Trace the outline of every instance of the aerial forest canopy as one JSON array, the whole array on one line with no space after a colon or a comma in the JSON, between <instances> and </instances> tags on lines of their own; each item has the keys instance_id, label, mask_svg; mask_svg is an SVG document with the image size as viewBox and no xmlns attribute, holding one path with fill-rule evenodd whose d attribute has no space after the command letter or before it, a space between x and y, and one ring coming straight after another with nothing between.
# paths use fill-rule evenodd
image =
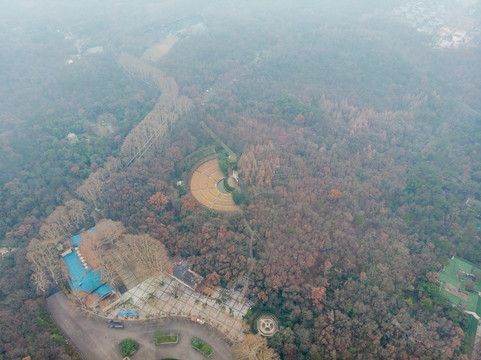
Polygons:
<instances>
[{"instance_id":1,"label":"aerial forest canopy","mask_svg":"<svg viewBox=\"0 0 481 360\"><path fill-rule=\"evenodd\" d=\"M279 331L268 339L251 334L233 348L239 359L256 352L272 359L461 359L476 358L472 318L441 295L438 275L454 255L481 267L481 84L479 34L481 14L480 1L457 2L448 19L433 0L411 3L398 0L347 2L304 1L222 1L130 3L122 2L67 4L52 0L43 5L21 1L0 16L0 194L0 359L34 358L51 359L79 357L46 312L44 297L65 285L55 249L57 242L88 229L104 219L111 219L126 233L111 242L126 257L135 252L147 273L163 270L154 258L187 257L195 270L213 285L242 290L254 305L248 315L249 332L257 332L253 321L258 314L271 313L279 322ZM216 211L195 199L189 184L194 172L207 159L219 159L220 171L225 177L239 176L234 188L226 182L235 212ZM97 256L108 258L101 247Z\"/></svg>"}]
</instances>

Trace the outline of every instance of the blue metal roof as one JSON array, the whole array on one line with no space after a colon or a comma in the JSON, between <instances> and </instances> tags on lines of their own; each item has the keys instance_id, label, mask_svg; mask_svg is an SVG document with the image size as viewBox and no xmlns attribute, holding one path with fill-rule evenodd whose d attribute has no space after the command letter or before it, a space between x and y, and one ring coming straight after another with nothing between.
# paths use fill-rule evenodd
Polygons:
<instances>
[{"instance_id":1,"label":"blue metal roof","mask_svg":"<svg viewBox=\"0 0 481 360\"><path fill-rule=\"evenodd\" d=\"M78 247L80 244L81 238L84 233L80 234L78 234L70 238L70 245ZM95 234L96 230L96 228L94 227L88 230L90 233Z\"/></svg>"},{"instance_id":2,"label":"blue metal roof","mask_svg":"<svg viewBox=\"0 0 481 360\"><path fill-rule=\"evenodd\" d=\"M139 312L137 311L120 311L119 310L118 315L138 315Z\"/></svg>"},{"instance_id":3,"label":"blue metal roof","mask_svg":"<svg viewBox=\"0 0 481 360\"><path fill-rule=\"evenodd\" d=\"M107 296L114 288L107 284L103 281L101 271L94 271L84 267L76 252L74 251L63 257L63 259L68 268L69 272L68 281L72 289L83 291L87 293L95 292L100 298ZM74 247L79 247L82 240L83 233L74 236L70 238L70 244ZM94 227L88 231L92 233L96 233L96 228Z\"/></svg>"},{"instance_id":4,"label":"blue metal roof","mask_svg":"<svg viewBox=\"0 0 481 360\"><path fill-rule=\"evenodd\" d=\"M87 292L88 293L92 292L104 284L100 271L94 271L87 269L85 269L77 254L73 252L63 257L64 261L68 267L69 271L69 282L72 288L75 289Z\"/></svg>"}]
</instances>

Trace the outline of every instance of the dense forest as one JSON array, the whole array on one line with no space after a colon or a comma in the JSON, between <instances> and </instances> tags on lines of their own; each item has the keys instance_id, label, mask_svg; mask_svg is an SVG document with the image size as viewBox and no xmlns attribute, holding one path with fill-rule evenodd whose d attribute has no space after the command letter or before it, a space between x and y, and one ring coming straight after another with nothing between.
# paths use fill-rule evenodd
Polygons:
<instances>
[{"instance_id":1,"label":"dense forest","mask_svg":"<svg viewBox=\"0 0 481 360\"><path fill-rule=\"evenodd\" d=\"M138 8L129 15L133 21L148 13L145 25L122 26L128 13L124 3L111 12L105 4L90 21L77 20L69 31L82 33L86 49L103 43L105 50L99 54L84 54L65 65L78 46L56 29L69 23L31 24L0 23L2 36L0 93L4 100L0 107L0 247L15 249L0 258L0 358L15 359L24 356L46 359L79 357L46 313L43 297L36 293L25 251L31 239L39 237L57 207L81 197L92 210L71 232L87 229L103 217L121 222L131 234L146 234L165 245L171 255L189 258L195 270L217 285L233 288L241 276L250 274L249 296L255 305L251 313L272 312L280 321L280 331L267 342L283 359L467 359L473 336L469 331L470 318L441 298L435 275L453 254L481 265L481 208L466 205L468 199L481 200L481 81L479 48L452 50L432 49L426 36L398 21L390 11L402 1L324 4L306 1L305 7L287 2L228 2L223 10L198 4L186 10L167 3ZM240 172L241 214L213 213L196 202L186 189L175 186L180 179L187 184L192 168L205 149L220 148L200 124L201 120L240 157L234 166ZM168 54L146 65L138 60L153 41L201 21L201 30L184 33ZM153 119L165 116L169 123L142 157L129 161L156 126ZM88 187L97 174L102 174L103 192L89 197ZM165 101L180 114L174 121L159 110ZM250 233L243 219L255 231L252 260L249 250ZM479 4L471 10L481 16Z\"/></svg>"}]
</instances>

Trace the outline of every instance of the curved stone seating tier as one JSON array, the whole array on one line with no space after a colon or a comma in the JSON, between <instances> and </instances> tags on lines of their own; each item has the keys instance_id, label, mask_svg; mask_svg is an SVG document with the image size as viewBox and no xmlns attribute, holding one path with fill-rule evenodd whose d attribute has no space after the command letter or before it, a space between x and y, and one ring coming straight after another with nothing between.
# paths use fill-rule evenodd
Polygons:
<instances>
[{"instance_id":1,"label":"curved stone seating tier","mask_svg":"<svg viewBox=\"0 0 481 360\"><path fill-rule=\"evenodd\" d=\"M193 172L190 184L191 192L195 199L203 205L214 210L223 211L238 211L239 209L235 204L232 197L232 194L221 193L217 187L217 183L225 177L220 170L217 159L213 159L201 165Z\"/></svg>"},{"instance_id":2,"label":"curved stone seating tier","mask_svg":"<svg viewBox=\"0 0 481 360\"><path fill-rule=\"evenodd\" d=\"M204 189L208 187L209 181L210 180L207 176L203 175L201 175L199 183L199 187L200 189Z\"/></svg>"}]
</instances>

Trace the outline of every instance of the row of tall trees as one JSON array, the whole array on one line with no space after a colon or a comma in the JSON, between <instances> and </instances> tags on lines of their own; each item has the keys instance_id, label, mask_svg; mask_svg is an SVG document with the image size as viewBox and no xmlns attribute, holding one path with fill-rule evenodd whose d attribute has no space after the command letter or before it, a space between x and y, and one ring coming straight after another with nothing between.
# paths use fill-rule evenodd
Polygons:
<instances>
[{"instance_id":1,"label":"row of tall trees","mask_svg":"<svg viewBox=\"0 0 481 360\"><path fill-rule=\"evenodd\" d=\"M110 53L77 56L72 66L65 66L65 59L78 52L71 38L67 39L57 29L75 28L76 20L64 13L70 20L43 22L42 17L60 19L50 11L44 11L47 3L11 17L17 19L6 27L20 29L2 32L1 60L3 81L0 85L0 93L2 97L0 131L0 247L12 249L11 253L0 255L0 339L0 359L14 359L29 356L40 359L79 358L49 317L42 299L35 290L46 291L57 280L62 280L65 275L59 269L57 244L83 228L92 226L91 210L98 205L98 200L109 174L116 170L116 164L109 164L109 157L118 155L122 141L126 134L151 111L158 99L159 92L127 77L120 67L114 66ZM101 43L111 37L103 31L95 30L95 38ZM171 88L170 94L176 92L176 83L167 79L165 88ZM70 133L77 134L77 141L67 141L66 136ZM84 179L88 179L76 198L75 191ZM100 129L105 121L110 122L113 130ZM19 61L12 61L12 53L20 56ZM82 32L88 38L88 25ZM35 12L35 21L29 16ZM97 174L88 180L90 173Z\"/></svg>"},{"instance_id":2,"label":"row of tall trees","mask_svg":"<svg viewBox=\"0 0 481 360\"><path fill-rule=\"evenodd\" d=\"M111 178L122 167L122 162L119 158L110 157L103 166L91 174L75 192L88 203L74 199L69 201L63 206L59 206L51 213L42 226L39 233L41 240L33 240L29 247L29 255L34 271L33 279L39 291L45 294L52 282L58 283L62 276L58 254L55 248L59 242L63 242L83 225L89 211L94 207L97 211L104 191ZM126 54L122 54L118 60L122 65L133 63L136 74L153 78L161 86L162 94L154 108L139 124L132 129L125 139L121 148L121 156L127 159L133 156L137 156L142 149L148 150L150 140L164 134L168 127L183 113L188 110L190 103L185 97L177 98L178 91L172 78L165 83L162 73L155 71L145 64ZM111 246L110 252L114 253L118 250L126 260L130 255L149 274L165 266L166 254L161 245L158 251L152 239L146 235L142 236L129 236L121 237L122 241L114 244L113 238L119 237L123 230L113 230L115 235L103 237L101 233L90 236L86 241L97 256L103 269L115 279L115 270L112 265L116 262L112 255L107 255L107 250L104 245L107 239ZM119 222L114 228L123 227ZM146 73L142 70L144 66L148 68ZM154 261L158 256L158 263Z\"/></svg>"}]
</instances>

